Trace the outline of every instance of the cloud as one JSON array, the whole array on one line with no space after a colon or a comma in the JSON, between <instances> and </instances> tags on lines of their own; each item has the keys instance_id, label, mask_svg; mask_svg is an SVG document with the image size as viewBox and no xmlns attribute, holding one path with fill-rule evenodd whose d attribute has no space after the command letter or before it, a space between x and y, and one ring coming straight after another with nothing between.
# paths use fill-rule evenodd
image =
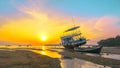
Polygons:
<instances>
[{"instance_id":1,"label":"cloud","mask_svg":"<svg viewBox=\"0 0 120 68\"><path fill-rule=\"evenodd\" d=\"M45 43L40 40L41 35L46 35L48 39L46 43L52 43L57 42L57 44L61 33L64 29L65 28L69 26L69 24L63 24L66 22L70 22L66 20L59 17L59 16L57 17L53 15L56 13L52 14L47 14L50 12L46 11L43 12L43 10L39 9L39 6L31 6L21 5L23 6L15 7L22 13L19 13L23 15L13 14L17 16L12 16L8 19L6 20L8 21L4 20L3 20L5 24L1 26L0 31L1 35L0 33L0 38L5 41L16 42L27 43L40 44ZM6 18L8 17L4 17L2 18ZM32 5L31 3L30 5Z\"/></svg>"},{"instance_id":2,"label":"cloud","mask_svg":"<svg viewBox=\"0 0 120 68\"><path fill-rule=\"evenodd\" d=\"M105 16L101 18L96 22L95 27L95 28L101 32L103 36L101 37L105 38L112 37L120 34L120 30L119 32L120 28L120 26L117 25L118 22L120 22L120 17L114 16Z\"/></svg>"},{"instance_id":3,"label":"cloud","mask_svg":"<svg viewBox=\"0 0 120 68\"><path fill-rule=\"evenodd\" d=\"M60 37L62 34L62 32L71 27L73 27L73 25L72 16L69 16L61 12L57 11L56 10L47 8L46 3L46 1L40 0L42 1L38 0L32 1L34 0L29 0L26 5L26 3L15 4L16 8L17 9L19 10L18 14L14 14L11 16L6 16L0 17L0 19L4 19L1 21L6 24L2 24L1 28L0 29L0 36L1 40L13 42L29 43L39 45L37 44L48 43L59 43L60 41ZM92 40L87 42L92 43L96 43L98 40L109 37L114 36L118 34L120 34L120 29L118 25L115 25L119 22L120 18L115 16L108 16L98 17L86 18L74 16L73 18L74 20L75 25L79 25L81 31L86 38ZM43 42L40 40L42 35L46 35L48 39L47 40L46 42Z\"/></svg>"},{"instance_id":4,"label":"cloud","mask_svg":"<svg viewBox=\"0 0 120 68\"><path fill-rule=\"evenodd\" d=\"M101 31L109 30L112 29L116 29L118 27L116 26L119 21L120 23L120 18L112 16L105 16L101 18L96 22L95 27L97 29Z\"/></svg>"}]
</instances>

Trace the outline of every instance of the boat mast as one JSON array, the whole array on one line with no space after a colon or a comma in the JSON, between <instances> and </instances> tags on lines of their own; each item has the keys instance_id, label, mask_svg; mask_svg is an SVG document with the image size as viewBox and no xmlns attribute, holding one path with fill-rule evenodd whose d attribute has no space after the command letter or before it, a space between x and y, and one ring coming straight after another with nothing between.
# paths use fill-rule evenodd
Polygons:
<instances>
[{"instance_id":1,"label":"boat mast","mask_svg":"<svg viewBox=\"0 0 120 68\"><path fill-rule=\"evenodd\" d=\"M75 23L72 15L72 21L75 28Z\"/></svg>"},{"instance_id":2,"label":"boat mast","mask_svg":"<svg viewBox=\"0 0 120 68\"><path fill-rule=\"evenodd\" d=\"M75 27L75 22L73 18L73 15L72 17L73 27ZM77 30L76 30L72 32L74 33L72 34L77 34ZM78 37L77 36L77 38L78 38Z\"/></svg>"},{"instance_id":3,"label":"boat mast","mask_svg":"<svg viewBox=\"0 0 120 68\"><path fill-rule=\"evenodd\" d=\"M75 28L75 22L73 18L73 15L72 18L73 25ZM76 33L76 31L73 31L73 33Z\"/></svg>"},{"instance_id":4,"label":"boat mast","mask_svg":"<svg viewBox=\"0 0 120 68\"><path fill-rule=\"evenodd\" d=\"M75 22L72 15L72 21L75 28ZM77 30L74 33L77 33ZM81 34L80 34L80 38L81 38ZM79 30L80 31L80 30ZM81 32L80 32L81 33Z\"/></svg>"}]
</instances>

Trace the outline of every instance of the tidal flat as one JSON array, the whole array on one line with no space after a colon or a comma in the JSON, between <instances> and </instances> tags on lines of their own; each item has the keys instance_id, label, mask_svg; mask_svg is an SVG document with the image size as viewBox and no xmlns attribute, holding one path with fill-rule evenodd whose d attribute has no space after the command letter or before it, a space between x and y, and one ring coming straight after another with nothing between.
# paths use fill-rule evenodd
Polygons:
<instances>
[{"instance_id":1,"label":"tidal flat","mask_svg":"<svg viewBox=\"0 0 120 68\"><path fill-rule=\"evenodd\" d=\"M89 67L96 68L120 68L120 59L118 58L119 59L115 59L112 57L113 58L102 57L104 53L109 56L111 56L111 54L115 54L120 55L120 53L119 48L103 48L101 54L97 54L97 57L96 54L89 53L88 55L88 53L78 52L72 50L66 49L62 47L50 46L51 47L46 46L42 46L40 47L13 47L15 48L11 47L5 47L0 48L0 68L91 68ZM77 65L78 67L75 66ZM93 56L94 55L96 56Z\"/></svg>"},{"instance_id":2,"label":"tidal flat","mask_svg":"<svg viewBox=\"0 0 120 68\"><path fill-rule=\"evenodd\" d=\"M60 63L60 61L58 59L49 57L47 56L38 54L30 51L24 50L11 50L7 49L9 50L0 50L0 68L61 68Z\"/></svg>"},{"instance_id":3,"label":"tidal flat","mask_svg":"<svg viewBox=\"0 0 120 68\"><path fill-rule=\"evenodd\" d=\"M109 55L110 54L120 54L120 53L119 49L109 49L103 48L101 54L96 54L100 56L95 56L87 55L87 53L80 52L76 52L72 50L67 50L64 52L58 52L61 54L65 56L69 56L73 58L83 59L84 60L89 61L96 64L103 65L104 67L108 66L112 68L120 68L120 60L118 60L110 58L105 58L100 55L104 53L105 53ZM94 54L93 53L93 55L94 55Z\"/></svg>"}]
</instances>

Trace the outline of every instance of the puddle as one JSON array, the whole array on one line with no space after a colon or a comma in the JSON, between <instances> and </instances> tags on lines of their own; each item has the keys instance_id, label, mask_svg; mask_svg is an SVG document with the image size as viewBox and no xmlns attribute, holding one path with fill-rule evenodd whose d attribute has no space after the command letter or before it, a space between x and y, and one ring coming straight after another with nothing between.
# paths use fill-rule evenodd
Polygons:
<instances>
[{"instance_id":1,"label":"puddle","mask_svg":"<svg viewBox=\"0 0 120 68\"><path fill-rule=\"evenodd\" d=\"M56 52L62 51L60 48L60 50L58 49L52 49L56 51L51 51L45 50L48 48L45 47L40 48L43 50L32 50L33 52L44 55L48 56L52 58L58 58L61 62L61 67L64 68L110 68L110 67L97 64L87 61L81 59L73 58L69 56L64 56ZM57 51L57 50L58 50L59 51Z\"/></svg>"},{"instance_id":2,"label":"puddle","mask_svg":"<svg viewBox=\"0 0 120 68\"><path fill-rule=\"evenodd\" d=\"M33 52L44 55L48 56L52 58L61 58L61 55L56 52L49 51L45 50L39 51L41 50L32 50Z\"/></svg>"},{"instance_id":3,"label":"puddle","mask_svg":"<svg viewBox=\"0 0 120 68\"><path fill-rule=\"evenodd\" d=\"M110 67L101 65L95 64L94 63L83 60L75 58L71 59L61 59L61 64L62 68L112 68Z\"/></svg>"},{"instance_id":4,"label":"puddle","mask_svg":"<svg viewBox=\"0 0 120 68\"><path fill-rule=\"evenodd\" d=\"M87 61L81 59L73 58L69 56L64 56L58 53L59 52L64 52L63 48L62 50L63 47L48 46L35 46L37 47L33 47L31 48L40 49L38 50L30 50L36 53L48 56L52 58L58 58L61 62L61 67L64 68L110 68L110 67L97 64ZM107 56L109 55L106 54L102 54L102 58L103 57L111 58ZM18 48L17 45L16 47L8 47L11 48ZM25 48L27 47L22 46L20 47L19 48ZM93 56L97 56L95 55L93 55L91 54ZM110 57L112 55L109 54ZM9 50L12 51L14 50ZM101 55L97 55L98 56L99 56ZM89 54L87 54L89 55L91 55ZM118 59L118 56L117 57Z\"/></svg>"},{"instance_id":5,"label":"puddle","mask_svg":"<svg viewBox=\"0 0 120 68\"><path fill-rule=\"evenodd\" d=\"M61 62L61 67L64 68L110 68L110 67L96 64L94 63L83 60L75 58L74 58L67 56L63 56L57 53L57 52L48 51L44 50L46 51L32 50L33 52L44 55L48 56L52 58L59 58Z\"/></svg>"},{"instance_id":6,"label":"puddle","mask_svg":"<svg viewBox=\"0 0 120 68\"><path fill-rule=\"evenodd\" d=\"M118 54L108 54L108 53L96 54L86 53L86 55L94 56L99 57L109 58L113 59L120 60L120 55Z\"/></svg>"}]
</instances>

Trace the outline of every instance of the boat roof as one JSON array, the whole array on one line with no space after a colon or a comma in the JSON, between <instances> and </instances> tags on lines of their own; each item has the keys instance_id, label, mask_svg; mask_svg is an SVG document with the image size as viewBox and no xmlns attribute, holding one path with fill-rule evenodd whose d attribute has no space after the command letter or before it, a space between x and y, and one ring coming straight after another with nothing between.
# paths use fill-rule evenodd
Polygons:
<instances>
[{"instance_id":1,"label":"boat roof","mask_svg":"<svg viewBox=\"0 0 120 68\"><path fill-rule=\"evenodd\" d=\"M70 28L64 31L65 32L71 31L76 29L80 28L80 26L77 26Z\"/></svg>"},{"instance_id":2,"label":"boat roof","mask_svg":"<svg viewBox=\"0 0 120 68\"><path fill-rule=\"evenodd\" d=\"M74 33L74 34L64 36L60 37L65 39L68 38L69 38L80 35L81 33L78 34Z\"/></svg>"}]
</instances>

